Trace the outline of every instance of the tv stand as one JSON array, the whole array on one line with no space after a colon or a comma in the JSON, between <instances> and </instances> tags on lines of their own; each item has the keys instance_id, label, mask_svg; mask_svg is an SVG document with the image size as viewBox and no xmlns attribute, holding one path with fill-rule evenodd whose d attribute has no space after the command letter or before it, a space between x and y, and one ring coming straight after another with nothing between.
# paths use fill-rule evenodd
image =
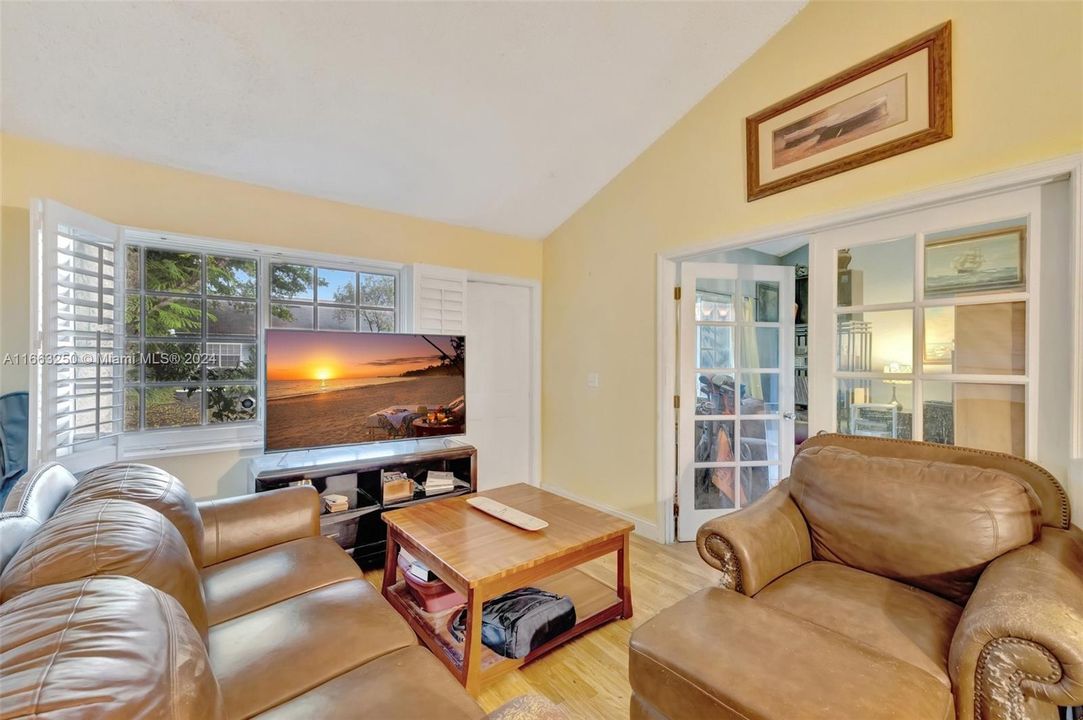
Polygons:
<instances>
[{"instance_id":1,"label":"tv stand","mask_svg":"<svg viewBox=\"0 0 1083 720\"><path fill-rule=\"evenodd\" d=\"M351 503L348 510L328 514L321 508L321 534L332 539L350 553L359 566L366 568L382 566L386 545L386 528L380 517L384 511L477 491L477 450L472 446L454 439L431 437L371 444L274 453L253 458L249 463L248 482L250 492L262 492L291 485L310 484L321 494L345 494ZM423 490L416 490L412 497L383 503L381 472L402 472L421 485L428 470L453 472L456 478L455 490L427 497Z\"/></svg>"}]
</instances>

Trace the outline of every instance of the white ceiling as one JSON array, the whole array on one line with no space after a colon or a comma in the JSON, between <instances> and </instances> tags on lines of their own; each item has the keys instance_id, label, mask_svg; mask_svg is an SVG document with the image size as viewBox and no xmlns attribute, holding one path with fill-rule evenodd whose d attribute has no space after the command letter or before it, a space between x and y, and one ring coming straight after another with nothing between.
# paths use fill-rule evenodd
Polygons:
<instances>
[{"instance_id":1,"label":"white ceiling","mask_svg":"<svg viewBox=\"0 0 1083 720\"><path fill-rule=\"evenodd\" d=\"M791 18L805 2L524 3L95 3L2 2L2 127L6 131L339 201L529 237L542 238L565 220Z\"/></svg>"}]
</instances>

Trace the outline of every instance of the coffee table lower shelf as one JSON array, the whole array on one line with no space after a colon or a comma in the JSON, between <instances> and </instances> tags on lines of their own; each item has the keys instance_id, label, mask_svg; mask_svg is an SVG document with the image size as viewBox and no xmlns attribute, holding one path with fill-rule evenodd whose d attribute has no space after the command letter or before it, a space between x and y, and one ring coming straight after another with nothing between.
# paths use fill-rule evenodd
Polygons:
<instances>
[{"instance_id":1,"label":"coffee table lower shelf","mask_svg":"<svg viewBox=\"0 0 1083 720\"><path fill-rule=\"evenodd\" d=\"M577 621L575 626L536 649L524 658L506 658L483 646L481 652L480 672L482 681L488 680L526 664L558 646L610 620L621 618L623 610L623 602L614 588L578 569L573 568L532 585L541 589L570 597L575 605ZM428 613L415 602L404 582L400 580L389 588L386 597L407 621L418 636L461 682L465 683L466 675L463 665L464 644L453 637L449 629L450 623L463 606L437 613Z\"/></svg>"}]
</instances>

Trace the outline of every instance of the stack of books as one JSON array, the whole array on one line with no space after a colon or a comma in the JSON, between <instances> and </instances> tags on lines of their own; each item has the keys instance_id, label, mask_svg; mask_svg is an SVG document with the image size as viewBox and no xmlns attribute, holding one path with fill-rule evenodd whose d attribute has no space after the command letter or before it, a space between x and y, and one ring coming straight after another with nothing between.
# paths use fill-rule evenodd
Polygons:
<instances>
[{"instance_id":1,"label":"stack of books","mask_svg":"<svg viewBox=\"0 0 1083 720\"><path fill-rule=\"evenodd\" d=\"M336 494L329 494L322 496L324 507L327 513L332 513L341 512L349 509L349 502L347 496Z\"/></svg>"},{"instance_id":2,"label":"stack of books","mask_svg":"<svg viewBox=\"0 0 1083 720\"><path fill-rule=\"evenodd\" d=\"M453 473L441 471L428 471L424 485L425 495L430 496L449 492L455 489L455 477Z\"/></svg>"}]
</instances>

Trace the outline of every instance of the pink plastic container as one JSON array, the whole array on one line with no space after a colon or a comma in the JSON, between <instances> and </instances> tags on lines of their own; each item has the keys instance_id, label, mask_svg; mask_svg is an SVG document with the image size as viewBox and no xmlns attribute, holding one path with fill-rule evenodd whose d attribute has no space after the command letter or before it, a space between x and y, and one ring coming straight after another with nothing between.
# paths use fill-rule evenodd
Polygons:
<instances>
[{"instance_id":1,"label":"pink plastic container","mask_svg":"<svg viewBox=\"0 0 1083 720\"><path fill-rule=\"evenodd\" d=\"M398 558L398 564L411 595L426 612L437 613L466 603L466 598L452 589L441 580L426 582L419 580L408 572L409 565L401 555Z\"/></svg>"}]
</instances>

